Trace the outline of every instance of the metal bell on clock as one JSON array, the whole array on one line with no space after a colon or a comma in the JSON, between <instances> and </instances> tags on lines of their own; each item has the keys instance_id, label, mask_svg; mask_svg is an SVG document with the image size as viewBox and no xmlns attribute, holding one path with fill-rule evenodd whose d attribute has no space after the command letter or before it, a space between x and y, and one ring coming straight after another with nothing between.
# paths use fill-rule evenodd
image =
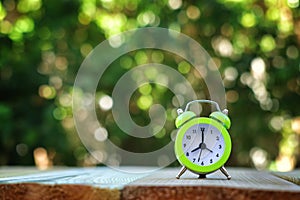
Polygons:
<instances>
[{"instance_id":1,"label":"metal bell on clock","mask_svg":"<svg viewBox=\"0 0 300 200\"><path fill-rule=\"evenodd\" d=\"M175 123L176 128L178 128L184 124L184 123L193 118L197 116L196 115L194 112L190 111L183 112L183 110L182 109L178 109L177 112L179 116L176 118Z\"/></svg>"},{"instance_id":2,"label":"metal bell on clock","mask_svg":"<svg viewBox=\"0 0 300 200\"><path fill-rule=\"evenodd\" d=\"M209 117L219 122L227 129L229 129L231 125L231 122L228 116L227 117L228 111L227 109L223 110L222 112L218 111L214 112L209 115Z\"/></svg>"}]
</instances>

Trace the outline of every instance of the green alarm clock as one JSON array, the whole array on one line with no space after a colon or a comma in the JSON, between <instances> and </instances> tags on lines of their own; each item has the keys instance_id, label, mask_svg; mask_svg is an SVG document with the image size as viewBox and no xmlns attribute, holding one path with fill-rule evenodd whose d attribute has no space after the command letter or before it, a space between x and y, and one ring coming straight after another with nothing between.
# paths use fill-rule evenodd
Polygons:
<instances>
[{"instance_id":1,"label":"green alarm clock","mask_svg":"<svg viewBox=\"0 0 300 200\"><path fill-rule=\"evenodd\" d=\"M180 177L187 169L199 175L199 178L205 178L207 174L214 172L219 169L226 176L228 180L231 178L224 166L230 155L232 147L231 139L227 129L229 129L231 124L228 114L228 109L221 111L219 106L216 102L209 100L195 100L187 103L185 110L179 109L177 110L178 116L175 121L175 125L178 130L175 142L175 153L178 160L183 167L175 178L179 179ZM216 106L217 111L213 112L207 117L197 117L195 113L188 110L190 105L194 103L209 103Z\"/></svg>"}]
</instances>

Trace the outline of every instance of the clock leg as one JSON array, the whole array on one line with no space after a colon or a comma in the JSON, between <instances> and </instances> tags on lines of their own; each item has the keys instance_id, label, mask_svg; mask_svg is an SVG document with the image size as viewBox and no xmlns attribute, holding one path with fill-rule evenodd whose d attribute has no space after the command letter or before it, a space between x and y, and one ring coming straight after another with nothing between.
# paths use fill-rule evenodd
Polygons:
<instances>
[{"instance_id":1,"label":"clock leg","mask_svg":"<svg viewBox=\"0 0 300 200\"><path fill-rule=\"evenodd\" d=\"M176 177L178 180L180 177L187 169L185 166L183 166L180 171Z\"/></svg>"},{"instance_id":2,"label":"clock leg","mask_svg":"<svg viewBox=\"0 0 300 200\"><path fill-rule=\"evenodd\" d=\"M220 170L227 178L229 181L231 178L231 177L223 165L220 169Z\"/></svg>"},{"instance_id":3,"label":"clock leg","mask_svg":"<svg viewBox=\"0 0 300 200\"><path fill-rule=\"evenodd\" d=\"M205 179L206 178L206 174L199 174L199 177L197 178L201 179Z\"/></svg>"}]
</instances>

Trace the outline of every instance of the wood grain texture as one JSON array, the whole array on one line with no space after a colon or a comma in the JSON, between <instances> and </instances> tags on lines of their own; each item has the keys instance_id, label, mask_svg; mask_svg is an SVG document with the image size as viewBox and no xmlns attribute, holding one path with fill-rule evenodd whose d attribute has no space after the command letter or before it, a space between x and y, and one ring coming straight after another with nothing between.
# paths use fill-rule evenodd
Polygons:
<instances>
[{"instance_id":1,"label":"wood grain texture","mask_svg":"<svg viewBox=\"0 0 300 200\"><path fill-rule=\"evenodd\" d=\"M208 175L207 179L197 179L197 175L188 172L183 175L181 179L175 179L176 173L176 169L166 169L150 175L142 179L140 179L129 184L122 190L122 199L128 200L137 199L184 199L203 199L207 200L224 199L248 200L253 199L257 200L260 199L300 199L300 187L283 179L276 177L267 172L261 172L253 170L233 168L229 168L228 172L232 175L232 180L227 180L225 176L218 172Z\"/></svg>"},{"instance_id":2,"label":"wood grain texture","mask_svg":"<svg viewBox=\"0 0 300 200\"><path fill-rule=\"evenodd\" d=\"M123 188L127 184L148 175L149 169L147 168L128 167L124 167L118 170L105 167L98 167L96 168L73 168L53 169L46 171L41 171L30 174L22 175L21 172L18 176L16 172L9 174L4 175L6 172L6 170L0 170L0 174L2 174L0 180L0 184L4 184L25 183L35 183L52 184L50 185L59 184L75 184L88 185L101 188ZM135 173L138 171L142 172L145 171L145 173Z\"/></svg>"},{"instance_id":3,"label":"wood grain texture","mask_svg":"<svg viewBox=\"0 0 300 200\"><path fill-rule=\"evenodd\" d=\"M285 191L292 191L300 193L300 186L297 185L273 175L268 172L262 171L257 171L252 169L234 168L229 168L228 171L232 178L231 180L227 180L225 176L219 171L208 175L206 179L198 179L196 174L187 171L180 179L176 179L175 177L179 169L171 168L167 168L151 174L141 179L138 179L126 185L127 186L187 186L197 186L220 187L244 189L264 190Z\"/></svg>"},{"instance_id":4,"label":"wood grain texture","mask_svg":"<svg viewBox=\"0 0 300 200\"><path fill-rule=\"evenodd\" d=\"M12 166L8 167L0 167L0 179L3 178L18 176L27 175L31 175L36 173L40 173L40 172L37 168L33 167L29 167L15 166Z\"/></svg>"},{"instance_id":5,"label":"wood grain texture","mask_svg":"<svg viewBox=\"0 0 300 200\"><path fill-rule=\"evenodd\" d=\"M49 185L33 183L22 183L20 184L6 184L0 185L0 199L3 200L63 200L97 200L101 199L106 200L120 200L120 191L117 189L108 189L96 188L91 186L81 185Z\"/></svg>"},{"instance_id":6,"label":"wood grain texture","mask_svg":"<svg viewBox=\"0 0 300 200\"><path fill-rule=\"evenodd\" d=\"M261 172L251 169L229 168L227 169L233 179L227 180L223 174L218 172L208 175L206 179L197 179L198 176L190 172L186 172L179 180L175 178L180 168L167 168L156 171L150 173L151 168L131 167L123 167L118 170L105 167L98 167L96 168L77 168L55 169L48 171L37 171L33 169L0 169L0 200L39 200L37 199L46 200L50 199L63 200L79 200L123 199L127 200L138 199L176 199L237 199L248 200L253 199L257 200L262 199L300 199L300 186L276 176L268 172ZM293 178L293 173L288 175Z\"/></svg>"},{"instance_id":7,"label":"wood grain texture","mask_svg":"<svg viewBox=\"0 0 300 200\"><path fill-rule=\"evenodd\" d=\"M0 170L0 200L78 200L107 200L105 199L119 200L121 195L121 189L127 184L133 181L148 175L147 173L141 173L137 174L131 173L125 173L124 171L136 171L136 168L121 168L124 170L122 171L115 170L105 167L100 167L96 168L68 168L54 169L47 171L38 171L34 169L11 168L7 168ZM30 170L33 173L29 173Z\"/></svg>"},{"instance_id":8,"label":"wood grain texture","mask_svg":"<svg viewBox=\"0 0 300 200\"><path fill-rule=\"evenodd\" d=\"M284 199L295 199L295 200L300 198L300 194L298 193L286 191L267 191L248 189L244 189L225 187L219 187L197 186L146 186L126 186L123 191L121 199L128 200L132 200L136 199L143 200L155 200L159 199L178 200L186 200L190 199L197 200L261 200Z\"/></svg>"},{"instance_id":9,"label":"wood grain texture","mask_svg":"<svg viewBox=\"0 0 300 200\"><path fill-rule=\"evenodd\" d=\"M300 170L294 170L296 171L286 172L275 172L271 173L281 178L289 181L298 185L300 185Z\"/></svg>"}]
</instances>

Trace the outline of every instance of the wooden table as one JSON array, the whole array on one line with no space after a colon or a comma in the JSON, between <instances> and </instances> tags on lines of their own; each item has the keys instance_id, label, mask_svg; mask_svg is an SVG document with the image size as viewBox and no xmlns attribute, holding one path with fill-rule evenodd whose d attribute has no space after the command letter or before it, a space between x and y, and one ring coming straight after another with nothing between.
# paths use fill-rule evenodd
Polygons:
<instances>
[{"instance_id":1,"label":"wooden table","mask_svg":"<svg viewBox=\"0 0 300 200\"><path fill-rule=\"evenodd\" d=\"M231 180L227 180L225 176L219 172L211 174L205 179L197 179L196 175L189 172L185 173L179 180L175 178L180 168L167 168L152 172L152 168L130 167L123 167L118 171L107 167L87 168L56 168L46 171L39 171L33 168L19 167L2 167L0 170L0 200L49 200L57 199L71 200L126 199L147 199L151 200L160 199L233 199L253 199L257 200L262 199L300 199L300 186L296 184L300 179L300 170L286 173L274 173L258 171L253 169L237 168L227 168L232 178ZM127 173L127 171L135 172L148 171L144 173Z\"/></svg>"}]
</instances>

